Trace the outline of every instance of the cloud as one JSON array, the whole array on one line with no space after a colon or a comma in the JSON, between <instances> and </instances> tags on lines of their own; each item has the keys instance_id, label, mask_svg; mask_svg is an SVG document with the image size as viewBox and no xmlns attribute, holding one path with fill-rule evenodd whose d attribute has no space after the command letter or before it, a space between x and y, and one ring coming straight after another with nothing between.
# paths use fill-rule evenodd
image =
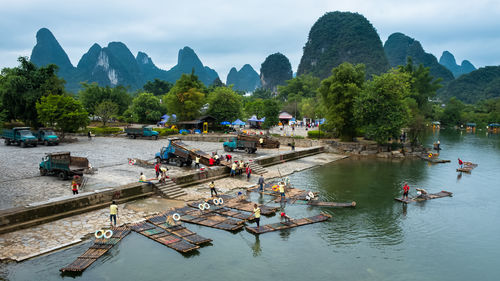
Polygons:
<instances>
[{"instance_id":1,"label":"cloud","mask_svg":"<svg viewBox=\"0 0 500 281\"><path fill-rule=\"evenodd\" d=\"M439 58L442 51L447 50L456 55L457 61L467 59L477 66L500 65L500 54L497 47L500 40L500 6L494 1L480 0L472 2L462 1L442 1L426 0L422 1L394 0L377 1L361 0L344 0L336 1L318 0L306 1L288 0L266 1L262 0L246 1L227 1L221 0L203 1L187 0L182 2L145 0L141 1L71 1L49 0L44 1L4 0L0 14L0 67L9 67L17 65L16 59L20 55L28 55L35 44L35 34L40 27L47 27L52 31L75 65L84 53L95 43L105 46L112 41L123 41L135 55L139 51L145 51L157 65L167 69L176 64L178 50L185 46L191 46L205 64L217 70L223 81L232 65L239 68L248 62L258 71L265 58L272 53L281 52L289 58L295 71L298 65L309 30L316 20L326 12L338 10L357 12L365 16L376 28L384 42L392 32L402 32L420 41L427 52L431 52Z\"/></svg>"}]
</instances>

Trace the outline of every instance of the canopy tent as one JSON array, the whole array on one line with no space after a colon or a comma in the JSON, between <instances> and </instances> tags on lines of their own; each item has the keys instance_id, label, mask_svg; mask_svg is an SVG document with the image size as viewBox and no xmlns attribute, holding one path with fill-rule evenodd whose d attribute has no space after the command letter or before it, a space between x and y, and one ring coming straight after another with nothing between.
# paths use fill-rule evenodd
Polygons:
<instances>
[{"instance_id":1,"label":"canopy tent","mask_svg":"<svg viewBox=\"0 0 500 281\"><path fill-rule=\"evenodd\" d=\"M293 116L290 114L286 112L281 112L279 115L279 119L282 120L289 120L293 119Z\"/></svg>"},{"instance_id":2,"label":"canopy tent","mask_svg":"<svg viewBox=\"0 0 500 281\"><path fill-rule=\"evenodd\" d=\"M223 125L231 125L231 123L227 121L224 121L219 124Z\"/></svg>"},{"instance_id":3,"label":"canopy tent","mask_svg":"<svg viewBox=\"0 0 500 281\"><path fill-rule=\"evenodd\" d=\"M162 121L166 121L164 123L169 121L170 117L171 118L174 120L176 119L176 115L174 114L173 114L170 116L166 114L162 116L161 117Z\"/></svg>"},{"instance_id":4,"label":"canopy tent","mask_svg":"<svg viewBox=\"0 0 500 281\"><path fill-rule=\"evenodd\" d=\"M246 121L253 122L262 122L255 116L257 115L254 115L249 119Z\"/></svg>"},{"instance_id":5,"label":"canopy tent","mask_svg":"<svg viewBox=\"0 0 500 281\"><path fill-rule=\"evenodd\" d=\"M242 121L239 119L235 120L233 123L232 121L232 125L237 125L242 126L246 124L246 123Z\"/></svg>"},{"instance_id":6,"label":"canopy tent","mask_svg":"<svg viewBox=\"0 0 500 281\"><path fill-rule=\"evenodd\" d=\"M257 120L260 122L265 122L266 117L261 118L263 119Z\"/></svg>"},{"instance_id":7,"label":"canopy tent","mask_svg":"<svg viewBox=\"0 0 500 281\"><path fill-rule=\"evenodd\" d=\"M491 123L487 126L492 127L500 127L500 124L496 123Z\"/></svg>"}]
</instances>

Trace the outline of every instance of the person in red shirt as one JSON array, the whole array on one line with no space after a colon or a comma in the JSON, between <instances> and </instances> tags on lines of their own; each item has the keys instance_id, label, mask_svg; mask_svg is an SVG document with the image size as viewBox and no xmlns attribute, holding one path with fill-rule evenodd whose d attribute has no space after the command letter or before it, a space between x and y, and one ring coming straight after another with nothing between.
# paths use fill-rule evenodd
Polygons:
<instances>
[{"instance_id":1,"label":"person in red shirt","mask_svg":"<svg viewBox=\"0 0 500 281\"><path fill-rule=\"evenodd\" d=\"M156 175L156 178L157 180L160 174L160 165L158 161L155 165L155 167L154 167Z\"/></svg>"},{"instance_id":2,"label":"person in red shirt","mask_svg":"<svg viewBox=\"0 0 500 281\"><path fill-rule=\"evenodd\" d=\"M402 199L404 199L406 196L407 201L408 199L408 195L410 188L407 183L408 182L405 182L403 187L403 191L404 191Z\"/></svg>"},{"instance_id":3,"label":"person in red shirt","mask_svg":"<svg viewBox=\"0 0 500 281\"><path fill-rule=\"evenodd\" d=\"M458 159L458 163L462 169L463 166L463 162L459 157Z\"/></svg>"},{"instance_id":4,"label":"person in red shirt","mask_svg":"<svg viewBox=\"0 0 500 281\"><path fill-rule=\"evenodd\" d=\"M209 166L213 166L215 162L212 156L209 160Z\"/></svg>"}]
</instances>

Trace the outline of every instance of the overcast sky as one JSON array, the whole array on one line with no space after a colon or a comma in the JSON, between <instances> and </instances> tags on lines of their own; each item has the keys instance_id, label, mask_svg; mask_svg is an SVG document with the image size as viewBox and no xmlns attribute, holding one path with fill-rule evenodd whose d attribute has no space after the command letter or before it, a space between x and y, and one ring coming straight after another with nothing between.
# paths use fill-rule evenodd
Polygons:
<instances>
[{"instance_id":1,"label":"overcast sky","mask_svg":"<svg viewBox=\"0 0 500 281\"><path fill-rule=\"evenodd\" d=\"M36 1L32 0L0 0L0 68L16 66L17 56L29 56L36 42L35 35L38 29L45 27L51 30L75 66L83 54L95 43L105 46L112 41L123 41L135 56L139 50L147 53L158 67L168 70L177 63L177 51L186 45L193 48L204 64L216 70L224 82L231 67L241 68L244 64L250 63L258 73L261 64L270 53L281 52L290 59L294 72L298 66L310 28L319 17L330 11L346 11L357 12L365 16L377 30L383 43L393 32L401 32L420 41L425 50L439 58L444 50L449 50L455 57L458 63L465 59L469 60L477 67L489 65L500 65L500 1L477 0L473 1L453 0L314 0L266 0L239 1L207 0L156 1L150 0L135 1L55 0Z\"/></svg>"}]
</instances>

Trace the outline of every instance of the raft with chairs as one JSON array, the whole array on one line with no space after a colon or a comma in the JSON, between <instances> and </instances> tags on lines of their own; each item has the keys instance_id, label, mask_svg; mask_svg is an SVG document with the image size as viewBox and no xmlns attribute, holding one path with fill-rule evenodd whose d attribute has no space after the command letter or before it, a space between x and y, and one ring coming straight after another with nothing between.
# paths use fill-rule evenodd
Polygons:
<instances>
[{"instance_id":1,"label":"raft with chairs","mask_svg":"<svg viewBox=\"0 0 500 281\"><path fill-rule=\"evenodd\" d=\"M328 214L322 213L315 216L305 218L297 219L292 219L289 221L279 222L271 224L264 225L257 227L247 226L246 229L248 231L255 234L259 234L271 232L286 229L288 229L300 226L316 223L325 221L331 218L332 216Z\"/></svg>"},{"instance_id":2,"label":"raft with chairs","mask_svg":"<svg viewBox=\"0 0 500 281\"><path fill-rule=\"evenodd\" d=\"M86 252L85 252L74 261L65 267L61 268L60 271L64 273L72 272L73 273L77 273L82 272L86 269L98 259L106 253L126 236L130 233L130 229L127 227L116 227L106 230L98 230L95 234L96 238L93 243Z\"/></svg>"},{"instance_id":3,"label":"raft with chairs","mask_svg":"<svg viewBox=\"0 0 500 281\"><path fill-rule=\"evenodd\" d=\"M425 196L419 196L411 198L405 199L399 197L393 198L397 201L405 203L418 202L434 199L446 197L452 197L453 192L444 191L443 191L436 193L432 193L428 194Z\"/></svg>"},{"instance_id":4,"label":"raft with chairs","mask_svg":"<svg viewBox=\"0 0 500 281\"><path fill-rule=\"evenodd\" d=\"M170 248L182 253L186 253L195 250L199 248L199 246L191 243L169 232L164 229L153 224L145 221L129 225L133 231L134 231Z\"/></svg>"},{"instance_id":5,"label":"raft with chairs","mask_svg":"<svg viewBox=\"0 0 500 281\"><path fill-rule=\"evenodd\" d=\"M310 206L327 207L343 208L348 207L356 207L356 201L348 202L334 202L320 201L317 197L318 193L310 191L303 191L298 192L294 192L292 196L286 197L284 201L289 204L308 205ZM282 202L281 198L279 197L274 200L277 203Z\"/></svg>"}]
</instances>

